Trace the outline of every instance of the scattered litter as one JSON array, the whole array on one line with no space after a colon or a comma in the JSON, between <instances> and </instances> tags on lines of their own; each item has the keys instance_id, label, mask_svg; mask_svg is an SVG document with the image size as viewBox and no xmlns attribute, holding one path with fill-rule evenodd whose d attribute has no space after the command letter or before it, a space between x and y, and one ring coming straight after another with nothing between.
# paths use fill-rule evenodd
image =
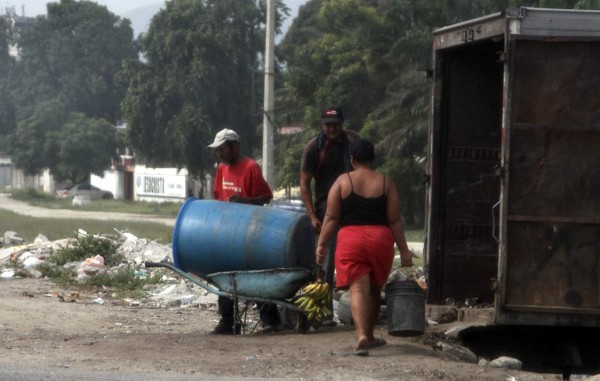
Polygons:
<instances>
[{"instance_id":1,"label":"scattered litter","mask_svg":"<svg viewBox=\"0 0 600 381\"><path fill-rule=\"evenodd\" d=\"M169 294L173 292L177 287L177 285L170 285L157 294L158 297L161 297Z\"/></svg>"},{"instance_id":2,"label":"scattered litter","mask_svg":"<svg viewBox=\"0 0 600 381\"><path fill-rule=\"evenodd\" d=\"M47 237L42 234L38 234L34 240L33 242L38 245L43 244L49 243L50 241Z\"/></svg>"},{"instance_id":3,"label":"scattered litter","mask_svg":"<svg viewBox=\"0 0 600 381\"><path fill-rule=\"evenodd\" d=\"M101 255L96 255L96 256L85 259L79 267L77 271L77 280L81 280L86 278L91 275L106 273L108 270L107 266L104 263L104 259Z\"/></svg>"},{"instance_id":4,"label":"scattered litter","mask_svg":"<svg viewBox=\"0 0 600 381\"><path fill-rule=\"evenodd\" d=\"M3 241L4 245L20 245L24 243L26 241L15 232L13 231L5 231Z\"/></svg>"},{"instance_id":5,"label":"scattered litter","mask_svg":"<svg viewBox=\"0 0 600 381\"><path fill-rule=\"evenodd\" d=\"M42 263L42 261L36 257L32 256L27 257L22 263L24 268L27 269L29 269L38 265L41 263Z\"/></svg>"},{"instance_id":6,"label":"scattered litter","mask_svg":"<svg viewBox=\"0 0 600 381\"><path fill-rule=\"evenodd\" d=\"M522 368L522 363L520 360L510 357L506 356L502 356L490 361L489 365L490 367L501 368L514 369L518 370Z\"/></svg>"},{"instance_id":7,"label":"scattered litter","mask_svg":"<svg viewBox=\"0 0 600 381\"><path fill-rule=\"evenodd\" d=\"M438 342L435 347L436 349L440 349L447 354L456 359L459 360L474 364L478 364L478 358L476 354L471 351L467 348L457 345L450 345L442 342Z\"/></svg>"},{"instance_id":8,"label":"scattered litter","mask_svg":"<svg viewBox=\"0 0 600 381\"><path fill-rule=\"evenodd\" d=\"M428 318L429 319L426 319L428 325L433 326L431 325L436 325L440 324L438 322Z\"/></svg>"},{"instance_id":9,"label":"scattered litter","mask_svg":"<svg viewBox=\"0 0 600 381\"><path fill-rule=\"evenodd\" d=\"M180 297L180 301L182 306L191 304L194 299L195 299L195 295L191 294L187 294Z\"/></svg>"},{"instance_id":10,"label":"scattered litter","mask_svg":"<svg viewBox=\"0 0 600 381\"><path fill-rule=\"evenodd\" d=\"M77 206L88 205L92 203L91 199L89 195L76 195L73 197L72 204L73 206Z\"/></svg>"},{"instance_id":11,"label":"scattered litter","mask_svg":"<svg viewBox=\"0 0 600 381\"><path fill-rule=\"evenodd\" d=\"M147 271L144 269L141 269L137 270L133 270L133 275L141 279L145 279L147 276Z\"/></svg>"},{"instance_id":12,"label":"scattered litter","mask_svg":"<svg viewBox=\"0 0 600 381\"><path fill-rule=\"evenodd\" d=\"M125 298L123 301L129 304L129 306L136 307L141 305L142 303L140 301L128 298Z\"/></svg>"},{"instance_id":13,"label":"scattered litter","mask_svg":"<svg viewBox=\"0 0 600 381\"><path fill-rule=\"evenodd\" d=\"M126 230L114 229L117 234L111 236L93 234L94 237L113 241L117 249L117 254L123 255L123 262L117 266L108 268L103 257L92 252L83 262L70 262L64 265L64 269L72 269L76 274L76 280L83 280L92 276L127 269L136 277L144 279L159 273L163 274L158 284L148 284L143 287L147 295L139 300L127 298L123 300L123 304L132 307L148 304L160 308L199 308L204 310L217 308L217 295L207 292L199 286L162 272L156 269L146 269L143 265L145 261L160 262L173 262L171 244L164 244L151 240L138 237ZM8 231L1 236L2 242L0 248L0 278L9 280L16 276L18 267L24 269L29 277L43 277L42 273L36 267L72 243L73 237L50 241L44 234L38 234L31 244L14 232ZM81 297L77 294L67 292L63 295L55 291L42 294L46 297L54 297L63 302L75 302ZM99 298L93 300L92 304L102 304L106 301L99 296L113 298L117 297L112 290L105 289L98 294ZM79 237L89 236L88 232L79 228L75 233Z\"/></svg>"},{"instance_id":14,"label":"scattered litter","mask_svg":"<svg viewBox=\"0 0 600 381\"><path fill-rule=\"evenodd\" d=\"M8 270L6 271L5 271L0 274L0 278L6 279L14 277L15 273L15 271L13 270Z\"/></svg>"}]
</instances>

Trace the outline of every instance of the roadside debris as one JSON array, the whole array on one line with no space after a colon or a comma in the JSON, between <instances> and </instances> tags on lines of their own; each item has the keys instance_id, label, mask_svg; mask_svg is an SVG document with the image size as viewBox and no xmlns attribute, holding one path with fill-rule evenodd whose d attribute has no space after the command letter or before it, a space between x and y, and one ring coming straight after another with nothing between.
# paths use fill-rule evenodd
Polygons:
<instances>
[{"instance_id":1,"label":"roadside debris","mask_svg":"<svg viewBox=\"0 0 600 381\"><path fill-rule=\"evenodd\" d=\"M143 286L144 296L135 298L123 297L122 304L134 307L148 305L155 308L187 308L216 309L218 297L206 291L197 285L163 274L161 269L145 269L143 263L147 261L157 262L172 261L172 247L144 238L139 238L129 232L115 229L116 235L93 235L97 239L110 241L116 248L116 253L123 261L110 267L105 258L97 253L90 251L85 259L75 262L67 262L59 267L74 272L74 280L82 282L100 275L113 275L122 272L129 272L132 278L144 279L159 276L158 284L147 284ZM19 237L18 233L11 231L5 233L0 250L0 279L7 279L22 277L41 277L42 273L37 268L46 264L62 250L70 247L77 238L92 237L85 231L80 229L75 234L75 238L67 238L51 241L40 233L31 244ZM95 304L106 303L106 299L117 295L109 290L99 290L97 298L86 301ZM49 293L47 296L57 297L59 301L77 301L79 297L66 297L59 293L55 295Z\"/></svg>"},{"instance_id":2,"label":"roadside debris","mask_svg":"<svg viewBox=\"0 0 600 381\"><path fill-rule=\"evenodd\" d=\"M80 264L77 270L77 280L81 280L86 278L92 276L99 274L104 274L108 272L108 269L104 262L104 258L99 255L95 255L97 256L87 258Z\"/></svg>"},{"instance_id":3,"label":"roadside debris","mask_svg":"<svg viewBox=\"0 0 600 381\"><path fill-rule=\"evenodd\" d=\"M468 349L459 345L451 345L447 343L442 342L438 342L434 348L441 350L450 356L458 360L474 364L477 364L479 361L477 355Z\"/></svg>"},{"instance_id":4,"label":"roadside debris","mask_svg":"<svg viewBox=\"0 0 600 381\"><path fill-rule=\"evenodd\" d=\"M7 231L4 233L3 240L3 244L6 245L18 245L23 244L25 240L16 233L17 232L11 231Z\"/></svg>"},{"instance_id":5,"label":"roadside debris","mask_svg":"<svg viewBox=\"0 0 600 381\"><path fill-rule=\"evenodd\" d=\"M501 368L514 369L518 370L522 368L522 362L519 360L511 357L505 356L501 356L489 362L489 366L492 367Z\"/></svg>"},{"instance_id":6,"label":"roadside debris","mask_svg":"<svg viewBox=\"0 0 600 381\"><path fill-rule=\"evenodd\" d=\"M96 252L87 252L85 257L76 261L72 261L56 266L69 270L73 275L73 280L80 282L96 279L98 282L91 291L72 291L67 288L39 295L31 293L24 295L31 298L43 296L54 298L55 302L81 303L112 306L117 305L133 308L157 308L180 309L197 308L201 310L217 311L218 296L205 290L194 283L164 274L162 269L144 267L144 262L173 262L171 246L143 238L139 238L129 232L116 230L116 234L96 236L101 242L108 241L116 248L120 263L111 262ZM5 282L18 277L42 277L38 267L50 264L52 258L65 249L71 247L75 237L66 238L51 241L46 236L39 234L32 243L14 238L20 236L15 232L8 232L3 235L3 242L0 248L0 281ZM486 367L501 367L511 369L520 369L522 365L518 359L503 357L492 360L479 359L476 354L466 348L454 343L460 328L457 327L454 332L447 331L445 335L439 336L429 345L447 354L449 358ZM158 283L145 283L137 289L138 293L122 295L114 288L104 286L101 279L126 272L129 280L157 278ZM344 324L351 324L348 293L338 292L333 302L335 321ZM428 287L422 267L408 270L396 269L390 276L389 280L406 279L416 281L424 290ZM477 307L478 300L473 298L460 303L452 301L452 306ZM381 311L379 323L385 322L386 310L384 305ZM428 324L445 323L444 319L428 319ZM75 233L76 237L89 237L87 232L81 230ZM251 361L259 359L256 355L249 355L246 360ZM344 320L341 313L344 308L349 321ZM258 314L256 307L248 310L251 314ZM455 313L452 320L456 320Z\"/></svg>"}]
</instances>

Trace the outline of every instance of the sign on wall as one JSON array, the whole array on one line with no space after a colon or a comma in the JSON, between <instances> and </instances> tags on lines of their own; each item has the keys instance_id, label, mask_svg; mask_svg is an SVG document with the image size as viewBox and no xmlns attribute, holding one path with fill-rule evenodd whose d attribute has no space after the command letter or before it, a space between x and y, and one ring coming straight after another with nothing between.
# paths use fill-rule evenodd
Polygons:
<instances>
[{"instance_id":1,"label":"sign on wall","mask_svg":"<svg viewBox=\"0 0 600 381\"><path fill-rule=\"evenodd\" d=\"M135 172L135 187L137 198L158 197L185 199L187 196L187 171L180 171L180 173L173 173L177 171L172 168L159 168L155 169L142 167L136 167Z\"/></svg>"}]
</instances>

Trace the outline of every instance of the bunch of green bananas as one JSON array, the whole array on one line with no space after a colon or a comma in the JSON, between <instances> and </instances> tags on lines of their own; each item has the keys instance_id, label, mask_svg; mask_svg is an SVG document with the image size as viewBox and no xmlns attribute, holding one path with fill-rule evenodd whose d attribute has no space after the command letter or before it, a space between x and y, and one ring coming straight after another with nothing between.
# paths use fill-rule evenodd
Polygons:
<instances>
[{"instance_id":1,"label":"bunch of green bananas","mask_svg":"<svg viewBox=\"0 0 600 381\"><path fill-rule=\"evenodd\" d=\"M332 311L328 307L331 303L331 299L332 297L329 289L329 285L323 281L319 280L304 287L300 292L297 299L294 302L301 310L305 312L309 321L311 320L322 321L327 317L331 315Z\"/></svg>"}]
</instances>

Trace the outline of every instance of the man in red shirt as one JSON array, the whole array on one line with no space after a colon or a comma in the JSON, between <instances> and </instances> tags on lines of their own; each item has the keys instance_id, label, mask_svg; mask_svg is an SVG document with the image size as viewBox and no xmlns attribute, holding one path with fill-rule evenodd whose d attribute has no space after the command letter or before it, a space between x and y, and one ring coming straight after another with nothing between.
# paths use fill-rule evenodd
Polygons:
<instances>
[{"instance_id":1,"label":"man in red shirt","mask_svg":"<svg viewBox=\"0 0 600 381\"><path fill-rule=\"evenodd\" d=\"M255 161L240 154L239 149L239 135L231 129L224 129L217 133L213 143L207 147L215 149L221 162L218 166L214 184L213 195L215 200L260 205L268 204L273 197L272 191L263 176L260 168ZM234 334L234 304L231 298L219 297L218 302L221 319L212 333L219 334ZM260 315L263 325L262 332L274 331L280 323L280 319L276 305L259 303ZM242 327L235 327L235 333L239 333Z\"/></svg>"}]
</instances>

